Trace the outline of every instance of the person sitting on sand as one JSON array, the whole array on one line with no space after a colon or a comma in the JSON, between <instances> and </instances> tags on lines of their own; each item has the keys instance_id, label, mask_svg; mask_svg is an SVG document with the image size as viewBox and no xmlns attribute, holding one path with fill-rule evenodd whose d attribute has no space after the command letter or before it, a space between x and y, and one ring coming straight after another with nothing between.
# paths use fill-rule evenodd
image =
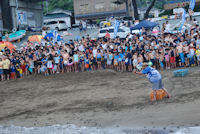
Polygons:
<instances>
[{"instance_id":1,"label":"person sitting on sand","mask_svg":"<svg viewBox=\"0 0 200 134\"><path fill-rule=\"evenodd\" d=\"M156 99L156 90L160 90L161 89L165 91L168 97L169 98L170 98L170 94L168 92L164 87L162 81L162 77L161 75L156 69L149 66L148 67L148 63L143 63L142 67L142 71L138 72L135 70L134 73L142 75L142 74L146 74L147 76L147 77L152 84L152 86L153 84L152 89L154 93L154 97L153 101L157 100Z\"/></svg>"}]
</instances>

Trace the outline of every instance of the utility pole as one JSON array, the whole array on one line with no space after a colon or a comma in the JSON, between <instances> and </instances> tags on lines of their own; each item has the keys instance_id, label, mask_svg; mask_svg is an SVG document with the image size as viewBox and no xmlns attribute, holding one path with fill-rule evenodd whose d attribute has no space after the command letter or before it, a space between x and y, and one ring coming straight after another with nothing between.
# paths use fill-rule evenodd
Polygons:
<instances>
[{"instance_id":1,"label":"utility pole","mask_svg":"<svg viewBox=\"0 0 200 134\"><path fill-rule=\"evenodd\" d=\"M48 0L46 0L46 8L48 14Z\"/></svg>"}]
</instances>

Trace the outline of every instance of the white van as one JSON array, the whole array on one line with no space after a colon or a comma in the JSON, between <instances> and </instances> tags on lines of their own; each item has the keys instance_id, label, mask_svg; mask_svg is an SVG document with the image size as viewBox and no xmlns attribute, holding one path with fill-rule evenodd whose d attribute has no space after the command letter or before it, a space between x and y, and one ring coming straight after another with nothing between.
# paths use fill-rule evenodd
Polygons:
<instances>
[{"instance_id":1,"label":"white van","mask_svg":"<svg viewBox=\"0 0 200 134\"><path fill-rule=\"evenodd\" d=\"M114 39L114 27L105 27L107 28L103 28L99 30L98 38L100 38L105 37L107 29L109 31L111 39ZM121 27L118 29L117 36L119 36L119 38L125 39L126 37L130 32L130 28L126 27Z\"/></svg>"},{"instance_id":2,"label":"white van","mask_svg":"<svg viewBox=\"0 0 200 134\"><path fill-rule=\"evenodd\" d=\"M44 27L49 28L53 30L65 30L69 28L69 27L66 22L67 21L61 20L53 20L49 21L45 21L44 23Z\"/></svg>"}]
</instances>

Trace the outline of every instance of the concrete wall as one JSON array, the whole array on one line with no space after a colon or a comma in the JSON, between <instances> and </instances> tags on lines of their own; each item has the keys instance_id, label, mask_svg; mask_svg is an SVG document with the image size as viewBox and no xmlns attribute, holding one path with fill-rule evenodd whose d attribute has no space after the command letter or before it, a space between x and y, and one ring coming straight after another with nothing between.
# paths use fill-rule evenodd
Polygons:
<instances>
[{"instance_id":1,"label":"concrete wall","mask_svg":"<svg viewBox=\"0 0 200 134\"><path fill-rule=\"evenodd\" d=\"M27 15L27 25L25 26L29 26L40 27L43 25L43 11L42 6L37 3L30 2L26 2L19 0L18 1L18 10L21 11L25 12ZM10 0L10 4L12 15L13 23L13 27L16 27L17 26L17 22L16 15L17 17L16 10L16 0Z\"/></svg>"},{"instance_id":2,"label":"concrete wall","mask_svg":"<svg viewBox=\"0 0 200 134\"><path fill-rule=\"evenodd\" d=\"M115 12L122 10L126 10L126 6L125 3L120 5L116 5L115 9L114 7L113 2L114 1L116 0L74 0L74 6L75 16L80 15L89 14L93 14L101 12L113 12L117 11ZM104 3L103 10L98 11L96 8L96 7L98 4L99 3ZM81 11L81 5L87 5L88 3L88 11L86 12Z\"/></svg>"}]
</instances>

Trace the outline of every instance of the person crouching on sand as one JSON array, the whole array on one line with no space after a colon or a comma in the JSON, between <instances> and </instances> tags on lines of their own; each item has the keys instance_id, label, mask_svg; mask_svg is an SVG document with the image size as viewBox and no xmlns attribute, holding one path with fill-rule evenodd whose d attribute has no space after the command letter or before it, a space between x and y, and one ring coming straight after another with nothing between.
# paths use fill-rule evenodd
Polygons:
<instances>
[{"instance_id":1,"label":"person crouching on sand","mask_svg":"<svg viewBox=\"0 0 200 134\"><path fill-rule=\"evenodd\" d=\"M147 76L147 77L152 84L152 89L154 93L154 97L153 101L157 100L156 99L156 90L160 90L161 89L165 91L168 97L169 98L170 98L170 94L168 92L164 87L162 81L162 77L161 75L156 69L149 66L148 67L148 63L143 63L142 67L142 71L139 72L135 70L134 73L142 75L142 74L146 74Z\"/></svg>"}]
</instances>

